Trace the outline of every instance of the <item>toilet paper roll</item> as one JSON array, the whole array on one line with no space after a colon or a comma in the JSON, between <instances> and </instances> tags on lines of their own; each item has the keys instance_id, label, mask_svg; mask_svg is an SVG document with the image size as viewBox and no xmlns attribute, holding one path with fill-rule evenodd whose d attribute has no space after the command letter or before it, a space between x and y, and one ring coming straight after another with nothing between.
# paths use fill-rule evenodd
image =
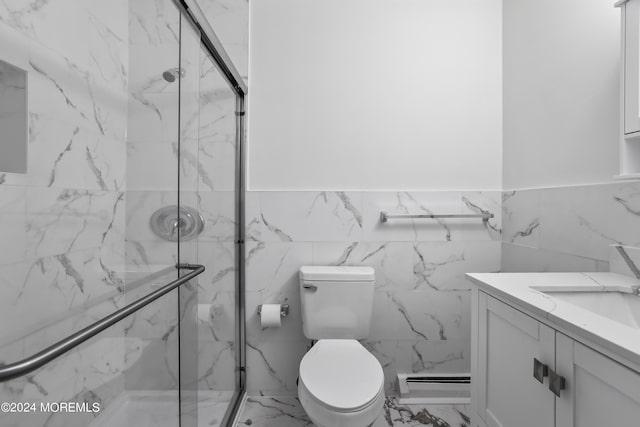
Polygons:
<instances>
[{"instance_id":1,"label":"toilet paper roll","mask_svg":"<svg viewBox=\"0 0 640 427\"><path fill-rule=\"evenodd\" d=\"M260 319L262 328L277 327L281 326L281 304L263 304L261 310Z\"/></svg>"},{"instance_id":2,"label":"toilet paper roll","mask_svg":"<svg viewBox=\"0 0 640 427\"><path fill-rule=\"evenodd\" d=\"M212 324L212 308L213 310L212 304L197 304L197 321L206 324Z\"/></svg>"}]
</instances>

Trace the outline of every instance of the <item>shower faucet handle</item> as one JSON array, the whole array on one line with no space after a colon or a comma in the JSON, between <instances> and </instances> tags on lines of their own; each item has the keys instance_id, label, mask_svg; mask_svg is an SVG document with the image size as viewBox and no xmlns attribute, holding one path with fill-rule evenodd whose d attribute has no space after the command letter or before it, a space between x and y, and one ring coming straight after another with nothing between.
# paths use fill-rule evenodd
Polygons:
<instances>
[{"instance_id":1,"label":"shower faucet handle","mask_svg":"<svg viewBox=\"0 0 640 427\"><path fill-rule=\"evenodd\" d=\"M186 223L185 219L181 218L177 218L172 221L172 225L171 236L175 236L179 228L180 229L184 229L186 225Z\"/></svg>"}]
</instances>

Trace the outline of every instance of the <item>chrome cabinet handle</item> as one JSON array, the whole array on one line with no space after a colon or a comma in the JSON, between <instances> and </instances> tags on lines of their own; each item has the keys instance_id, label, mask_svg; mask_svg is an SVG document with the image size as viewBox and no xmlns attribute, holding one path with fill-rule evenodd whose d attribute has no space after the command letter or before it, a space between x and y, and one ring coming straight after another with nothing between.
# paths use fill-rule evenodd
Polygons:
<instances>
[{"instance_id":1,"label":"chrome cabinet handle","mask_svg":"<svg viewBox=\"0 0 640 427\"><path fill-rule=\"evenodd\" d=\"M318 288L317 287L317 286L309 284L303 284L303 288L312 292L316 292Z\"/></svg>"},{"instance_id":2,"label":"chrome cabinet handle","mask_svg":"<svg viewBox=\"0 0 640 427\"><path fill-rule=\"evenodd\" d=\"M539 361L538 359L534 358L534 360L533 377L541 383L545 382L544 381L544 378L548 376L549 374L549 370L548 366Z\"/></svg>"},{"instance_id":3,"label":"chrome cabinet handle","mask_svg":"<svg viewBox=\"0 0 640 427\"><path fill-rule=\"evenodd\" d=\"M560 391L566 389L566 382L565 378L559 375L551 369L549 375L549 389L558 397L560 397Z\"/></svg>"}]
</instances>

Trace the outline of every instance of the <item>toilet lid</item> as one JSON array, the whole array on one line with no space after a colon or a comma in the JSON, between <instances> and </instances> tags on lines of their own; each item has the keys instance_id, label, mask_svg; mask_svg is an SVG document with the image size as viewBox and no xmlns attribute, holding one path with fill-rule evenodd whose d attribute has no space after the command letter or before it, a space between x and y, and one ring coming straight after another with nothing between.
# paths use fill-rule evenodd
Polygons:
<instances>
[{"instance_id":1,"label":"toilet lid","mask_svg":"<svg viewBox=\"0 0 640 427\"><path fill-rule=\"evenodd\" d=\"M317 342L302 359L300 366L300 379L311 395L321 403L338 411L353 411L368 405L378 394L383 386L384 378L382 367L375 357L369 352L356 340L338 339L322 339Z\"/></svg>"}]
</instances>

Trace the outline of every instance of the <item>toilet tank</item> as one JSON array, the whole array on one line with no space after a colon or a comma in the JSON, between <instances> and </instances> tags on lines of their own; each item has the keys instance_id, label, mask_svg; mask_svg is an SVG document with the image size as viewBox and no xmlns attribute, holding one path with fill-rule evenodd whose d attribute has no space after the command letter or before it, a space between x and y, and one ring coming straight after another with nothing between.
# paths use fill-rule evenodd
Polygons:
<instances>
[{"instance_id":1,"label":"toilet tank","mask_svg":"<svg viewBox=\"0 0 640 427\"><path fill-rule=\"evenodd\" d=\"M372 314L375 279L375 271L372 267L340 266L302 266L300 270L300 286L302 321L304 335L309 339L362 339L367 338L369 334Z\"/></svg>"}]
</instances>

